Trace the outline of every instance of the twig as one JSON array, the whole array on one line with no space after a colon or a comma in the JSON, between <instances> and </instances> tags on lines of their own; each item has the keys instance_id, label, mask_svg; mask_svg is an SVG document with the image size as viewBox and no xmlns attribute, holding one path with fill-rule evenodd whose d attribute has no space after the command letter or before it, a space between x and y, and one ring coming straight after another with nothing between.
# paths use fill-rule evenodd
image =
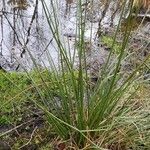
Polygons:
<instances>
[{"instance_id":1,"label":"twig","mask_svg":"<svg viewBox=\"0 0 150 150\"><path fill-rule=\"evenodd\" d=\"M21 41L20 41L17 33L9 20L6 15L5 13L4 15L5 17L10 26L16 35L16 37L20 45L22 46L22 45Z\"/></svg>"},{"instance_id":2,"label":"twig","mask_svg":"<svg viewBox=\"0 0 150 150\"><path fill-rule=\"evenodd\" d=\"M42 53L42 55L41 53L39 57L41 57L47 49L50 44L52 43L53 39L53 37L52 37L49 42L46 46Z\"/></svg>"},{"instance_id":3,"label":"twig","mask_svg":"<svg viewBox=\"0 0 150 150\"><path fill-rule=\"evenodd\" d=\"M0 137L1 137L17 129L26 124L35 120L36 119L32 119L28 121L17 126L1 134L0 133Z\"/></svg>"},{"instance_id":4,"label":"twig","mask_svg":"<svg viewBox=\"0 0 150 150\"><path fill-rule=\"evenodd\" d=\"M3 14L7 14L14 15L18 16L18 13L13 14L12 12L1 10L0 12L1 14L0 15ZM19 15L22 17L28 18L32 18L32 16L30 14L29 16L23 15Z\"/></svg>"},{"instance_id":5,"label":"twig","mask_svg":"<svg viewBox=\"0 0 150 150\"><path fill-rule=\"evenodd\" d=\"M22 146L18 148L20 149L28 145L31 141L35 132L37 128L37 125L32 132L31 136L28 142Z\"/></svg>"},{"instance_id":6,"label":"twig","mask_svg":"<svg viewBox=\"0 0 150 150\"><path fill-rule=\"evenodd\" d=\"M101 23L104 18L106 14L110 4L110 0L107 0L104 6L104 10L102 12L102 17L99 19L97 32L96 35L95 39L97 36L99 38L101 35Z\"/></svg>"},{"instance_id":7,"label":"twig","mask_svg":"<svg viewBox=\"0 0 150 150\"><path fill-rule=\"evenodd\" d=\"M29 39L31 32L31 28L34 20L36 16L38 5L38 0L36 0L36 3L34 11L30 22L29 27L27 31L27 38L23 47L23 49L20 55L22 59L24 53L26 52L25 48L27 45L29 41Z\"/></svg>"}]
</instances>

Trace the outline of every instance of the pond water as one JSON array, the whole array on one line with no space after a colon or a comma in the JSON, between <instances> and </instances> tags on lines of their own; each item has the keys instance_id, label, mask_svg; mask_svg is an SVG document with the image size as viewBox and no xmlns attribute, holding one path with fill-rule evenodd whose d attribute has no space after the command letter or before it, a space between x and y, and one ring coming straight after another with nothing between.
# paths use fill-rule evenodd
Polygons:
<instances>
[{"instance_id":1,"label":"pond water","mask_svg":"<svg viewBox=\"0 0 150 150\"><path fill-rule=\"evenodd\" d=\"M28 5L26 10L16 10L14 16L13 11L13 5L8 5L6 2L5 9L3 7L2 2L1 0L0 9L4 12L1 12L1 24L0 26L1 30L0 34L1 48L1 58L0 62L3 67L7 70L15 70L18 65L23 66L29 69L33 67L33 63L28 53L28 51L30 51L37 63L41 64L43 62L47 67L47 60L45 60L45 48L47 48L52 55L53 60L57 63L57 53L53 43L52 42L49 46L48 43L52 37L52 35L49 29L44 13L42 9L42 5L40 1L38 3L38 7L36 11L37 11L34 19L32 17L35 10L36 1L29 1L30 6L29 7ZM33 22L30 28L30 25L33 19ZM25 45L25 49L24 51L24 47ZM24 53L22 52L25 51Z\"/></svg>"},{"instance_id":2,"label":"pond water","mask_svg":"<svg viewBox=\"0 0 150 150\"><path fill-rule=\"evenodd\" d=\"M25 10L19 9L14 10L15 5L6 3L4 8L4 1L0 1L0 15L1 19L0 30L0 66L6 70L10 71L13 70L22 70L22 68L31 69L34 67L33 59L38 65L43 66L50 67L51 61L58 67L59 61L59 57L58 48L56 43L51 32L45 16L41 1L37 0L28 0L28 4ZM55 4L59 22L59 27L60 35L63 45L68 51L71 57L76 53L75 50L76 25L77 19L77 7L75 1L63 0L55 1ZM98 0L95 0L95 5L89 6L91 5L85 5L82 10L87 9L87 14L85 34L85 39L87 42L92 41L92 46L94 44L99 22L100 18L102 18L104 9L102 5ZM118 25L119 15L114 14L112 19L113 12L117 9L116 3L112 2L107 9L105 15L102 20L101 23L102 28L106 29L110 29L113 20L113 26ZM108 54L102 50L100 54L94 53L92 57L95 55L100 57L100 61L104 62L103 61L103 57ZM49 0L45 0L46 3L50 12L50 13L54 13ZM36 10L34 18L33 19L33 15ZM94 46L94 50L98 49ZM83 0L83 7L85 3ZM34 57L31 59L31 55ZM37 9L35 10L36 5Z\"/></svg>"}]
</instances>

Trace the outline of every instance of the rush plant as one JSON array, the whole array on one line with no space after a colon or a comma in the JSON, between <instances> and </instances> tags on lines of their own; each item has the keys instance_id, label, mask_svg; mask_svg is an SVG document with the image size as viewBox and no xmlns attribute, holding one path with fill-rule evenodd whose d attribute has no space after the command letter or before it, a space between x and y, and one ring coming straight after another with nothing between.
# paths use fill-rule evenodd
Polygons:
<instances>
[{"instance_id":1,"label":"rush plant","mask_svg":"<svg viewBox=\"0 0 150 150\"><path fill-rule=\"evenodd\" d=\"M124 14L125 0L121 10L120 20L116 29L108 58L107 58L103 67L99 72L97 77L98 79L94 86L91 82L91 77L87 70L87 65L85 45L86 10L83 12L81 0L77 0L76 29L76 36L75 40L78 46L75 45L73 55L70 55L70 49L65 47L61 32L61 24L57 1L50 0L50 7L44 0L41 1L46 18L49 25L49 28L54 38L58 50L60 63L58 69L55 65L48 51L47 54L52 71L47 70L49 73L49 85L46 81L44 75L42 75L40 70L29 51L28 51L36 67L36 70L43 83L42 89L34 82L34 78L31 77L29 72L25 71L32 82L39 97L37 100L29 98L45 113L47 120L53 127L58 136L65 140L70 139L72 143L78 146L78 148L82 148L86 147L90 149L115 149L115 147L119 149L128 149L130 148L139 149L142 144L147 148L149 147L150 143L148 127L148 116L146 115L149 111L144 111L144 107L136 108L133 101L133 95L139 89L138 79L140 78L137 73L140 68L145 64L149 57L148 55L141 64L126 77L123 76L124 72L121 71L122 63L128 56L125 51L128 45L128 41L131 33L132 26L131 22L132 4L129 4L129 15L126 28L123 34L123 38L118 50L117 56L114 57L113 47L115 46L116 40L123 14ZM54 85L56 86L55 90L50 90L49 86L53 87ZM47 96L42 95L44 90L47 94Z\"/></svg>"}]
</instances>

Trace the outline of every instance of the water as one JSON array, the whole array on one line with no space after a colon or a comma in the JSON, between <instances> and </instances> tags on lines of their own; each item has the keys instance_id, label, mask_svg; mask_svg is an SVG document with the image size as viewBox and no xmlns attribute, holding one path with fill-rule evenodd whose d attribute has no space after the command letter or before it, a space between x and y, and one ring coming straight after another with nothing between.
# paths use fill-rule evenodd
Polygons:
<instances>
[{"instance_id":1,"label":"water","mask_svg":"<svg viewBox=\"0 0 150 150\"><path fill-rule=\"evenodd\" d=\"M34 66L33 60L37 62L35 63L41 66L51 67L51 60L57 68L58 67L59 61L58 49L57 45L49 28L42 6L41 1L38 1L38 6L37 13L31 27L30 34L29 31L30 25L32 18L33 13L35 8L36 0L29 0L30 7L29 5L26 10L16 11L15 20L15 33L14 30L14 20L12 12L13 7L7 4L6 3L5 11L2 4L2 0L0 3L0 10L5 12L3 15L1 11L0 39L0 43L1 43L0 47L1 51L0 56L0 66L9 71L12 70L22 70L23 67L29 70L33 68ZM66 15L66 0L59 0L61 1L56 1L55 5L57 6L57 13L59 21L60 37L64 43L64 47L70 52L70 57L72 57L76 54L75 49L76 23L76 13L77 11L75 2L68 5L69 8ZM94 43L97 30L98 26L98 21L101 15L102 15L98 8L94 8L93 16L97 16L90 18L91 11L88 12L89 19L86 20L85 40L88 41L92 40L93 45ZM101 23L103 28L110 28L111 16L112 10L109 8L106 14ZM51 13L53 13L51 5L49 0L45 0ZM114 25L117 25L119 16L116 16L113 21ZM31 54L34 58L31 61ZM110 5L111 8L116 6Z\"/></svg>"}]
</instances>

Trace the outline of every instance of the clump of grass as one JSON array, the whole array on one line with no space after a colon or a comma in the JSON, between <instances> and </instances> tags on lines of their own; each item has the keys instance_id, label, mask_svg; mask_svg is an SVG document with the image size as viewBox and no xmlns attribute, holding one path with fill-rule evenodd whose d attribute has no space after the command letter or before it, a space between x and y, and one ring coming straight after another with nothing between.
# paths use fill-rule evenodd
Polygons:
<instances>
[{"instance_id":1,"label":"clump of grass","mask_svg":"<svg viewBox=\"0 0 150 150\"><path fill-rule=\"evenodd\" d=\"M50 65L54 69L52 74L48 71L48 75L42 74L29 51L29 53L36 67L36 75L40 78L42 85L39 86L34 77L29 72L25 71L32 84L37 94L37 98L30 97L27 93L23 92L29 100L35 103L38 108L42 109L50 125L52 125L57 135L64 140L70 139L72 143L79 148L96 149L131 149L129 148L140 149L140 145L144 145L144 148L149 148L149 140L148 115L148 111L144 112L145 106L135 108L132 102L132 98L139 86L138 81L139 77L136 73L142 66L147 61L148 57L134 70L124 79L122 77L122 72L120 72L120 66L125 57L124 52L127 45L131 30L131 21L130 19L131 11L129 16L127 25L124 33L122 42L120 44L116 59L112 62L110 62L113 55L113 50L115 46L116 36L119 30L119 24L114 37L110 44L111 48L110 53L103 68L99 73L98 80L95 84L94 88L90 86L90 76L87 71L86 65L85 44L84 40L86 11L83 16L81 0L77 1L77 20L76 29L78 45L75 50L77 54L78 68L75 72L74 56L72 57L68 54L68 50L64 47L59 26L60 26L56 4L51 0L50 3L53 13L51 13L48 6L45 1L41 1L50 29L53 35L58 48L60 61L60 68L59 72L51 59L49 58ZM18 89L19 87L15 82L14 84Z\"/></svg>"}]
</instances>

